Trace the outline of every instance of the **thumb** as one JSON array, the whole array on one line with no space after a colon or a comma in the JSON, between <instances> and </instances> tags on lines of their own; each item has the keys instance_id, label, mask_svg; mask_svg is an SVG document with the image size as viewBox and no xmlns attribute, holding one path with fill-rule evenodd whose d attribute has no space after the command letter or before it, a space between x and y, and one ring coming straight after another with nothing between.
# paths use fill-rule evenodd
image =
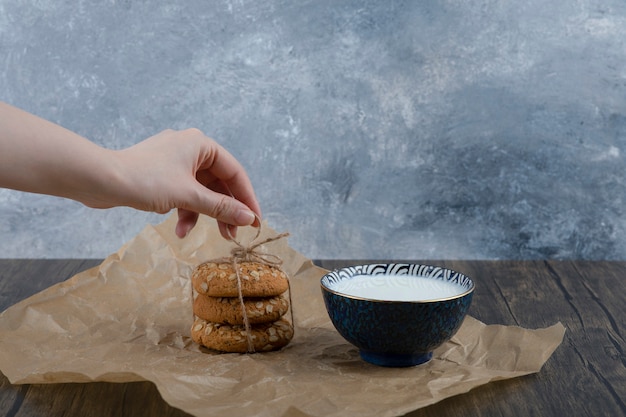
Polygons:
<instances>
[{"instance_id":1,"label":"thumb","mask_svg":"<svg viewBox=\"0 0 626 417\"><path fill-rule=\"evenodd\" d=\"M252 225L256 220L256 216L252 210L246 205L240 201L232 197L209 189L198 183L194 194L196 197L182 208L198 213L204 214L214 218L220 222L228 225L239 226L245 226Z\"/></svg>"}]
</instances>

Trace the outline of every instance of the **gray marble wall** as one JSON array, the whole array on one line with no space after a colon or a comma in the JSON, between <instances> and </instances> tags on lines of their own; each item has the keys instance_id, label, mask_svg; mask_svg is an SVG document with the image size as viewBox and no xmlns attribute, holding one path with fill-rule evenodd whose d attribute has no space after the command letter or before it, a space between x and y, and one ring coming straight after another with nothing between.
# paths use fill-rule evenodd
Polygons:
<instances>
[{"instance_id":1,"label":"gray marble wall","mask_svg":"<svg viewBox=\"0 0 626 417\"><path fill-rule=\"evenodd\" d=\"M291 231L290 244L310 258L537 258L626 259L625 167L626 143L626 3L622 0L544 0L304 1L282 0L167 1L161 0L0 0L0 98L73 130L108 148L123 148L165 128L198 127L230 149L248 169L269 224L279 231ZM93 210L56 198L0 190L0 257L106 257L148 224L160 222L164 217L125 209Z\"/></svg>"}]
</instances>

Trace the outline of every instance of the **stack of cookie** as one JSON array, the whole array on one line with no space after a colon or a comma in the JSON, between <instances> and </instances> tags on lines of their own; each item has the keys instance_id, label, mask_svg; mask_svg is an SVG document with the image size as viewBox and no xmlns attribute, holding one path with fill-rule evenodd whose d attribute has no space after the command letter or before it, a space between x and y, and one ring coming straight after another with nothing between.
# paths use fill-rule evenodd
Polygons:
<instances>
[{"instance_id":1,"label":"stack of cookie","mask_svg":"<svg viewBox=\"0 0 626 417\"><path fill-rule=\"evenodd\" d=\"M192 338L195 342L213 350L244 353L250 350L238 288L238 278L231 262L208 262L197 266L192 275L192 284L196 294L193 304L193 310L195 318L191 331ZM293 336L293 325L283 317L289 309L289 301L287 295L289 284L286 274L277 267L261 263L245 261L237 264L245 310L250 329L250 339L254 351L270 351L279 349L287 345Z\"/></svg>"}]
</instances>

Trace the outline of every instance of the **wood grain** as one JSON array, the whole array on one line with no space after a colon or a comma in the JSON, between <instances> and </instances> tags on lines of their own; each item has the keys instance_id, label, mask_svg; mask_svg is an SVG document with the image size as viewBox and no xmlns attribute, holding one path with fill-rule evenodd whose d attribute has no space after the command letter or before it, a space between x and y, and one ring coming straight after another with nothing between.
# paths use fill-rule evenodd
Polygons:
<instances>
[{"instance_id":1,"label":"wood grain","mask_svg":"<svg viewBox=\"0 0 626 417\"><path fill-rule=\"evenodd\" d=\"M458 270L472 277L478 285L469 314L488 324L518 325L529 328L547 327L559 321L567 327L564 341L538 374L492 383L409 414L413 417L452 415L475 416L626 416L626 262L552 261L422 261ZM123 384L104 383L33 385L11 385L0 373L0 416L183 416L187 414L164 403L152 382L142 382ZM0 260L0 306L2 310L17 302L100 262L96 260ZM315 261L320 266L329 269L367 262L355 260Z\"/></svg>"}]
</instances>

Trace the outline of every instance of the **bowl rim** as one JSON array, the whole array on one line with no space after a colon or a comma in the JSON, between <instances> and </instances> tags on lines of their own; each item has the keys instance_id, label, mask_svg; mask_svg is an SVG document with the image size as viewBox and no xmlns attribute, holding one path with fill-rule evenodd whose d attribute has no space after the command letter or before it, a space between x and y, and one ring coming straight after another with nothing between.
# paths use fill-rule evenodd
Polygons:
<instances>
[{"instance_id":1,"label":"bowl rim","mask_svg":"<svg viewBox=\"0 0 626 417\"><path fill-rule=\"evenodd\" d=\"M473 279L467 275L452 269L435 265L406 262L392 262L390 263L368 263L352 265L334 269L326 273L320 280L320 286L322 290L339 296L352 299L378 303L401 304L426 304L453 300L462 298L474 292L475 288L475 283ZM402 266L429 267L457 274L469 280L470 284L470 288L464 292L453 296L422 300L385 300L352 295L337 291L330 288L324 284L324 279L331 274L350 269L370 266ZM419 277L421 275L404 274L395 274L399 275ZM385 274L373 274L370 276L381 275Z\"/></svg>"}]
</instances>

